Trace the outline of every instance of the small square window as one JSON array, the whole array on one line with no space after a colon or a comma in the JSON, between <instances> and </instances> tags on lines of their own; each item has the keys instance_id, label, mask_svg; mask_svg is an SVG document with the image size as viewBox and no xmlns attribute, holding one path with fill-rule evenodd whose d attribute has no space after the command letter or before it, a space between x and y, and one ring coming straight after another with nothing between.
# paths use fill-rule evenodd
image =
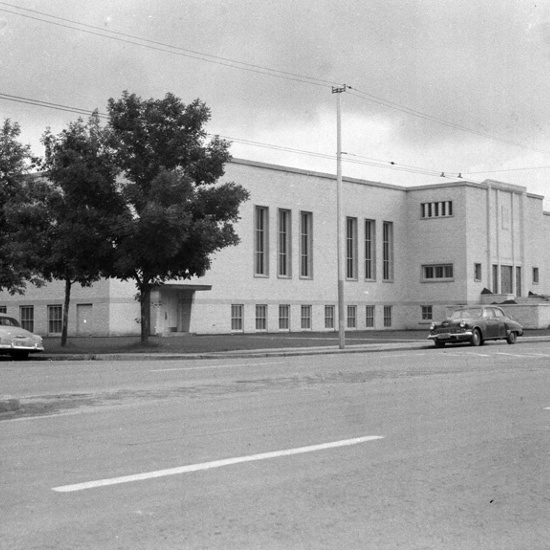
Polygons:
<instances>
[{"instance_id":1,"label":"small square window","mask_svg":"<svg viewBox=\"0 0 550 550\"><path fill-rule=\"evenodd\" d=\"M433 320L433 306L429 305L425 306L421 306L422 320Z\"/></svg>"}]
</instances>

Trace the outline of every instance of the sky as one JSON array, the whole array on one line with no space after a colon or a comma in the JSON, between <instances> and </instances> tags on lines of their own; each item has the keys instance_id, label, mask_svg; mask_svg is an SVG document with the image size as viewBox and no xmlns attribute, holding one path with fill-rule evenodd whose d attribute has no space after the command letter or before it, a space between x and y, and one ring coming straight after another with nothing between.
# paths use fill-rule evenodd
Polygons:
<instances>
[{"instance_id":1,"label":"sky","mask_svg":"<svg viewBox=\"0 0 550 550\"><path fill-rule=\"evenodd\" d=\"M14 0L0 3L0 120L8 118L21 125L21 142L30 144L35 154L43 155L40 138L47 127L58 134L71 122L95 109L106 114L108 98L119 98L125 89L145 99L164 97L169 91L188 103L199 97L212 110L207 132L230 139L234 157L330 173L336 173L337 97L341 102L343 176L406 186L436 184L461 179L480 182L488 178L524 186L528 192L546 196L545 209L550 209L550 0L208 0ZM343 94L333 93L333 87L345 87ZM82 115L61 109L65 106L78 110Z\"/></svg>"}]
</instances>

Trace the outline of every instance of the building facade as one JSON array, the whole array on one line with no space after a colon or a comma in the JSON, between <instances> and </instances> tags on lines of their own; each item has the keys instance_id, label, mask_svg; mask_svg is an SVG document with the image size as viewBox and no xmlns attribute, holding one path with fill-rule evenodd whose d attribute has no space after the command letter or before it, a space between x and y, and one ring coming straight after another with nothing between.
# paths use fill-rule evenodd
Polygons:
<instances>
[{"instance_id":1,"label":"building facade","mask_svg":"<svg viewBox=\"0 0 550 550\"><path fill-rule=\"evenodd\" d=\"M524 187L488 180L480 184L466 181L414 187L404 187L349 178L343 178L343 255L346 326L349 330L420 329L445 316L448 307L485 301L516 301L515 317L534 328L550 323L550 307L540 295L550 294L550 214L543 211L543 196L528 193ZM222 250L213 257L211 270L201 279L168 282L153 293L151 304L152 334L305 331L337 331L337 298L338 282L336 181L333 175L234 159L226 168L225 180L242 184L250 193L250 200L243 205L237 229L241 244ZM69 334L87 336L139 335L139 308L133 283L104 279L89 288L74 288L69 317ZM30 286L23 297L0 293L0 309L20 319L24 326L42 335L57 335L61 329L62 282L38 288Z\"/></svg>"}]
</instances>

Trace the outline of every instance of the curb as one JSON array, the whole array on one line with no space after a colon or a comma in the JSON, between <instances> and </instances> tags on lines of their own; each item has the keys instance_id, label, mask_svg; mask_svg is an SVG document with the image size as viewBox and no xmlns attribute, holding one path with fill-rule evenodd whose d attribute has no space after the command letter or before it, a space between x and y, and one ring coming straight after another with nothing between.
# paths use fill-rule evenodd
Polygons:
<instances>
[{"instance_id":1,"label":"curb","mask_svg":"<svg viewBox=\"0 0 550 550\"><path fill-rule=\"evenodd\" d=\"M79 354L43 354L39 357L35 357L34 361L141 361L217 359L224 358L238 358L287 357L311 355L348 354L354 354L385 351L402 351L422 349L431 349L435 346L430 342L424 341L410 341L410 342L349 345L343 349L333 346L328 346L285 348L270 348L247 350L232 350L184 353L107 353L99 354L95 353L89 354L85 353ZM517 344L525 344L529 342L537 342L550 341L550 335L523 337Z\"/></svg>"}]
</instances>

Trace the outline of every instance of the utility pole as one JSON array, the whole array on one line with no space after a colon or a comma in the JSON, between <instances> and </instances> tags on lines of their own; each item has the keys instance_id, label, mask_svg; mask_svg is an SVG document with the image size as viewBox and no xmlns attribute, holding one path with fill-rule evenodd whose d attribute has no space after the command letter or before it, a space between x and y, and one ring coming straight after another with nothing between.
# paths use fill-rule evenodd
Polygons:
<instances>
[{"instance_id":1,"label":"utility pole","mask_svg":"<svg viewBox=\"0 0 550 550\"><path fill-rule=\"evenodd\" d=\"M341 139L341 93L345 91L347 87L345 84L340 87L332 87L332 93L337 95L337 261L338 283L338 315L339 337L339 349L345 349L345 314L344 291L344 263L343 254L345 249L343 239L343 216L342 193L342 175L341 158L342 154Z\"/></svg>"}]
</instances>

